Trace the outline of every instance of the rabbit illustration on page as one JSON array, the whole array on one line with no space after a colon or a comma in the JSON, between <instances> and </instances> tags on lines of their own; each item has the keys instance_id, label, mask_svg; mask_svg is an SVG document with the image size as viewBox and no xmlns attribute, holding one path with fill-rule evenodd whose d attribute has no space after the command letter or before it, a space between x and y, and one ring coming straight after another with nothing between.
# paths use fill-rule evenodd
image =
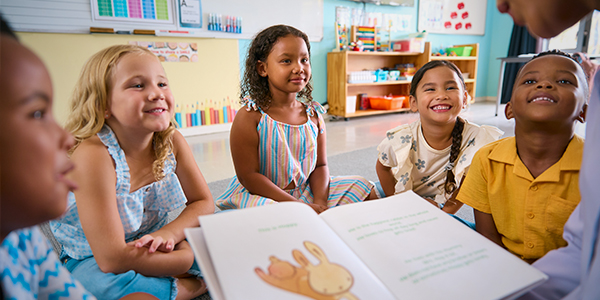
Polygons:
<instances>
[{"instance_id":1,"label":"rabbit illustration on page","mask_svg":"<svg viewBox=\"0 0 600 300\"><path fill-rule=\"evenodd\" d=\"M286 261L280 260L273 256L270 257L271 264L268 268L268 275L259 268L255 268L255 272L262 280L271 285L288 291L306 296L316 300L337 300L341 299L354 300L359 299L349 291L354 282L353 276L347 269L338 264L331 263L320 247L310 241L305 241L304 245L308 251L312 254L319 260L319 264L314 265L298 250L294 249L292 252L294 259L300 264L299 268Z\"/></svg>"}]
</instances>

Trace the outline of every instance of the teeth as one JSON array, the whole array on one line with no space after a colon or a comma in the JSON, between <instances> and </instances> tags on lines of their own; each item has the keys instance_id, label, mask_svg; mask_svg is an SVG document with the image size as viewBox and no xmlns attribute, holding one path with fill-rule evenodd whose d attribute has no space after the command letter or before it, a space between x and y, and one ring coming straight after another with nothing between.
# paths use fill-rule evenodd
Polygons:
<instances>
[{"instance_id":1,"label":"teeth","mask_svg":"<svg viewBox=\"0 0 600 300\"><path fill-rule=\"evenodd\" d=\"M451 107L450 106L444 105L439 105L437 106L436 106L432 108L434 111L437 110L447 110Z\"/></svg>"},{"instance_id":2,"label":"teeth","mask_svg":"<svg viewBox=\"0 0 600 300\"><path fill-rule=\"evenodd\" d=\"M164 109L153 109L148 111L151 113L155 113L164 111Z\"/></svg>"},{"instance_id":3,"label":"teeth","mask_svg":"<svg viewBox=\"0 0 600 300\"><path fill-rule=\"evenodd\" d=\"M556 101L550 98L546 97L537 97L530 101L530 102L545 101L555 103Z\"/></svg>"}]
</instances>

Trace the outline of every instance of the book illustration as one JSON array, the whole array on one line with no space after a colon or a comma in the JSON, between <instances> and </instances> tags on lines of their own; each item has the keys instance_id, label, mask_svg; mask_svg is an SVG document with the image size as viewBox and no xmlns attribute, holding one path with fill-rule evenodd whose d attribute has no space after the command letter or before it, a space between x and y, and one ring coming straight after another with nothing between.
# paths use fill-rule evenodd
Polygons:
<instances>
[{"instance_id":1,"label":"book illustration","mask_svg":"<svg viewBox=\"0 0 600 300\"><path fill-rule=\"evenodd\" d=\"M292 251L293 257L300 266L300 268L286 261L281 260L273 256L268 257L271 263L267 269L268 275L260 267L255 268L255 273L264 281L269 284L278 288L309 297L316 300L336 300L340 299L357 300L359 299L349 291L353 285L354 281L352 274L343 266L330 262L325 254L320 247L310 241L305 241L304 245L308 251L319 260L319 264L313 265L302 252L296 249Z\"/></svg>"}]
</instances>

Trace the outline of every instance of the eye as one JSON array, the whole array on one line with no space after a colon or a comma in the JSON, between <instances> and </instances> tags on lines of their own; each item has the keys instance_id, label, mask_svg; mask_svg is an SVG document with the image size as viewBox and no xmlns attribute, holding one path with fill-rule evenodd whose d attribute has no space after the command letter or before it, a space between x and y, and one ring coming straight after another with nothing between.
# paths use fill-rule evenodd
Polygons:
<instances>
[{"instance_id":1,"label":"eye","mask_svg":"<svg viewBox=\"0 0 600 300\"><path fill-rule=\"evenodd\" d=\"M291 63L291 60L287 59L283 59L282 61L281 59L281 63L285 63L286 64Z\"/></svg>"},{"instance_id":2,"label":"eye","mask_svg":"<svg viewBox=\"0 0 600 300\"><path fill-rule=\"evenodd\" d=\"M536 83L536 81L532 79L527 79L529 80L526 80L522 83L525 84L532 84Z\"/></svg>"},{"instance_id":3,"label":"eye","mask_svg":"<svg viewBox=\"0 0 600 300\"><path fill-rule=\"evenodd\" d=\"M134 84L130 86L133 88L141 88L144 86L141 84Z\"/></svg>"},{"instance_id":4,"label":"eye","mask_svg":"<svg viewBox=\"0 0 600 300\"><path fill-rule=\"evenodd\" d=\"M454 86L449 86L451 87L447 87L447 90L454 90L458 88Z\"/></svg>"},{"instance_id":5,"label":"eye","mask_svg":"<svg viewBox=\"0 0 600 300\"><path fill-rule=\"evenodd\" d=\"M559 80L556 82L563 84L572 84L572 82L568 80L564 79L563 80Z\"/></svg>"},{"instance_id":6,"label":"eye","mask_svg":"<svg viewBox=\"0 0 600 300\"><path fill-rule=\"evenodd\" d=\"M303 63L308 63L309 62L308 58L304 58L300 61Z\"/></svg>"},{"instance_id":7,"label":"eye","mask_svg":"<svg viewBox=\"0 0 600 300\"><path fill-rule=\"evenodd\" d=\"M31 114L31 116L34 120L35 119L39 120L43 118L45 115L45 110L37 110L35 111Z\"/></svg>"},{"instance_id":8,"label":"eye","mask_svg":"<svg viewBox=\"0 0 600 300\"><path fill-rule=\"evenodd\" d=\"M426 88L424 91L426 92L435 91L435 89L433 88Z\"/></svg>"},{"instance_id":9,"label":"eye","mask_svg":"<svg viewBox=\"0 0 600 300\"><path fill-rule=\"evenodd\" d=\"M158 86L161 87L166 87L167 85L167 83L159 83Z\"/></svg>"}]
</instances>

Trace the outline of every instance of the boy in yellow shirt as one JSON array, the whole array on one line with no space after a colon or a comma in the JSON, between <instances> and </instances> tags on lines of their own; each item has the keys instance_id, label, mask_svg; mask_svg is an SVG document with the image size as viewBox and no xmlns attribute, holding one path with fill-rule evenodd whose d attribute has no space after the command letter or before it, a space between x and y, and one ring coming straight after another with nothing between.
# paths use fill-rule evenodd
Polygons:
<instances>
[{"instance_id":1,"label":"boy in yellow shirt","mask_svg":"<svg viewBox=\"0 0 600 300\"><path fill-rule=\"evenodd\" d=\"M568 54L554 50L537 55L520 69L514 86L511 100L506 106L505 112L507 119L515 118L515 136L499 140L482 147L474 157L470 169L457 197L459 201L473 207L477 231L531 264L549 251L567 245L562 237L563 227L571 213L580 201L578 183L584 140L574 133L575 121L584 122L589 93L587 80L583 68Z\"/></svg>"}]
</instances>

